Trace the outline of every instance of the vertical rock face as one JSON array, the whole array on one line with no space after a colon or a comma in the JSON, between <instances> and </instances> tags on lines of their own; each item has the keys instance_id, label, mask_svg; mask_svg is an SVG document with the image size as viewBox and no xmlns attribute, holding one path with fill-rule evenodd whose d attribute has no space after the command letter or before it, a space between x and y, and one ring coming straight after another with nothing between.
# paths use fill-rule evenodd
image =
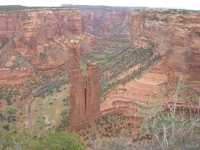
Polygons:
<instances>
[{"instance_id":1,"label":"vertical rock face","mask_svg":"<svg viewBox=\"0 0 200 150\"><path fill-rule=\"evenodd\" d=\"M129 19L132 11L123 9L119 10L113 9L106 10L108 9L103 9L101 10L89 10L83 11L84 16L86 23L86 31L99 35L116 36L129 36L128 25Z\"/></svg>"},{"instance_id":2,"label":"vertical rock face","mask_svg":"<svg viewBox=\"0 0 200 150\"><path fill-rule=\"evenodd\" d=\"M70 87L70 126L72 130L84 126L86 116L85 115L85 95L84 84L84 80L80 66L80 47L78 43L78 41L71 41L70 53L69 60L69 69Z\"/></svg>"},{"instance_id":3,"label":"vertical rock face","mask_svg":"<svg viewBox=\"0 0 200 150\"><path fill-rule=\"evenodd\" d=\"M70 90L70 120L69 124L70 126L70 130L80 129L81 128L85 127L91 123L92 123L98 118L100 110L100 83L99 70L98 63L91 64L88 60L87 64L86 83L86 88L85 90L84 84L84 80L81 69L80 64L80 47L78 41L72 40L71 41L70 53L69 58L69 68Z\"/></svg>"},{"instance_id":4,"label":"vertical rock face","mask_svg":"<svg viewBox=\"0 0 200 150\"><path fill-rule=\"evenodd\" d=\"M35 64L39 63L39 57L41 53L45 53L45 47L49 46L46 39L51 39L56 34L62 35L65 31L69 31L76 36L81 36L84 32L81 13L75 9L65 9L67 10L59 9L39 9L37 10L29 10L9 12L0 12L0 43L5 42L12 39L15 44L14 50L18 52L23 56L30 61Z\"/></svg>"},{"instance_id":5,"label":"vertical rock face","mask_svg":"<svg viewBox=\"0 0 200 150\"><path fill-rule=\"evenodd\" d=\"M41 73L51 75L56 72L60 72L68 67L66 65L68 54L69 44L71 39L70 35L78 38L84 35L85 30L85 26L84 19L82 15L79 10L71 8L72 9L57 9L49 8L47 9L34 9L18 11L12 11L8 12L0 11L0 84L7 84L21 83L27 81L31 76L32 78L36 76L34 73L41 72ZM24 69L32 73L25 75L19 75L21 70L21 74L23 74ZM1 74L4 74L8 69L10 73L6 78ZM18 76L13 77L13 74L19 74Z\"/></svg>"},{"instance_id":6,"label":"vertical rock face","mask_svg":"<svg viewBox=\"0 0 200 150\"><path fill-rule=\"evenodd\" d=\"M87 109L86 114L88 117L88 121L91 123L93 123L94 120L98 119L100 110L100 81L99 68L98 63L92 63L89 61L87 61L87 65L86 80L86 111Z\"/></svg>"},{"instance_id":7,"label":"vertical rock face","mask_svg":"<svg viewBox=\"0 0 200 150\"><path fill-rule=\"evenodd\" d=\"M130 24L131 46L134 47L147 47L151 43L156 43L156 50L160 52L164 56L162 60L165 60L164 66L157 66L161 68L160 70L164 72L164 67L168 66L174 71L175 75L182 75L184 81L193 86L193 89L200 90L199 82L200 78L199 74L200 70L199 64L200 58L200 24L199 26L200 18L200 14L196 13L186 12L179 10L178 11L174 10L163 11L163 10L158 11L150 10L144 10L140 11L132 12Z\"/></svg>"}]
</instances>

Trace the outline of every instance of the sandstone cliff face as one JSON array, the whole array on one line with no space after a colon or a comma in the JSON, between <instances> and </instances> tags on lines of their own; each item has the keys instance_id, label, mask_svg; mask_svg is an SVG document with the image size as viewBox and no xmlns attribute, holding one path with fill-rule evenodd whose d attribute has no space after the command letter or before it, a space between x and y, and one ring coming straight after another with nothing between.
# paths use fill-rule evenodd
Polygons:
<instances>
[{"instance_id":1,"label":"sandstone cliff face","mask_svg":"<svg viewBox=\"0 0 200 150\"><path fill-rule=\"evenodd\" d=\"M7 12L0 12L0 51L1 63L0 67L1 71L6 70L10 70L14 71L23 69L23 70L36 68L39 72L45 72L50 73L55 71L59 71L62 67L66 68L66 63L68 54L69 40L71 40L67 33L69 33L78 38L82 36L85 30L83 19L84 19L80 12L76 9L39 9L37 10L30 10Z\"/></svg>"},{"instance_id":2,"label":"sandstone cliff face","mask_svg":"<svg viewBox=\"0 0 200 150\"><path fill-rule=\"evenodd\" d=\"M90 123L92 123L99 118L100 106L100 76L99 67L98 63L92 63L89 61L87 61L86 81L86 114Z\"/></svg>"},{"instance_id":3,"label":"sandstone cliff face","mask_svg":"<svg viewBox=\"0 0 200 150\"><path fill-rule=\"evenodd\" d=\"M149 11L141 11L133 12L131 18L130 24L131 44L132 47L147 47L151 42L155 43L159 52L164 55L162 66L156 66L159 68L163 68L167 66L171 67L174 71L176 75L182 74L184 81L189 83L193 85L195 89L200 89L199 87L200 76L198 76L200 69L199 65L200 57L200 35L199 37L200 29L200 14L196 13L184 13L184 14L180 11L174 11L173 14L169 11L153 11L147 10ZM163 70L164 73L164 69L159 69ZM152 70L155 71L155 69Z\"/></svg>"},{"instance_id":4,"label":"sandstone cliff face","mask_svg":"<svg viewBox=\"0 0 200 150\"><path fill-rule=\"evenodd\" d=\"M131 14L131 11L129 10L122 10L108 9L104 9L102 10L91 10L83 11L84 16L85 18L86 26L86 30L91 33L98 35L115 36L113 35L124 36L128 36L129 34L128 26L129 18Z\"/></svg>"},{"instance_id":5,"label":"sandstone cliff face","mask_svg":"<svg viewBox=\"0 0 200 150\"><path fill-rule=\"evenodd\" d=\"M95 52L92 50L96 49L95 53L100 53L99 48L113 43L106 42L99 39L98 35L119 36L125 36L129 35L128 27L128 23L130 15L130 10L114 10L116 9L108 10L88 10L80 12L79 10L73 8L67 9L59 9L38 9L7 12L0 12L0 68L1 72L8 70L13 70L9 72L21 72L18 70L23 70L32 71L32 77L35 78L36 72L51 75L55 72L59 72L67 68L68 51L71 39L76 39L80 41L81 49L80 47L81 53L88 53ZM17 79L16 75L16 79L20 84L31 77ZM12 83L13 79L7 77L7 82Z\"/></svg>"},{"instance_id":6,"label":"sandstone cliff face","mask_svg":"<svg viewBox=\"0 0 200 150\"><path fill-rule=\"evenodd\" d=\"M69 63L69 70L70 88L70 126L72 130L78 128L84 127L87 123L85 111L86 111L85 106L85 96L84 81L81 68L80 67L80 47L78 43L78 41L72 41L71 48L70 46Z\"/></svg>"},{"instance_id":7,"label":"sandstone cliff face","mask_svg":"<svg viewBox=\"0 0 200 150\"><path fill-rule=\"evenodd\" d=\"M26 58L35 64L39 62L39 55L46 52L44 52L44 47L48 47L47 38L52 38L56 34L61 34L67 30L72 32L76 36L80 36L84 32L82 29L82 23L81 21L82 17L79 11L75 9L64 10L60 9L42 9L40 10L33 10L23 11L11 12L7 13L3 12L0 13L0 37L1 41L5 41L14 38L15 47L14 50L19 52Z\"/></svg>"},{"instance_id":8,"label":"sandstone cliff face","mask_svg":"<svg viewBox=\"0 0 200 150\"><path fill-rule=\"evenodd\" d=\"M94 120L98 119L100 111L100 80L98 63L91 64L88 60L87 64L86 81L86 88L85 90L84 84L84 80L82 72L80 65L80 46L78 42L79 41L72 40L71 43L69 59L69 70L70 92L70 120L69 122L70 130L73 130L83 128L90 124L94 122Z\"/></svg>"}]
</instances>

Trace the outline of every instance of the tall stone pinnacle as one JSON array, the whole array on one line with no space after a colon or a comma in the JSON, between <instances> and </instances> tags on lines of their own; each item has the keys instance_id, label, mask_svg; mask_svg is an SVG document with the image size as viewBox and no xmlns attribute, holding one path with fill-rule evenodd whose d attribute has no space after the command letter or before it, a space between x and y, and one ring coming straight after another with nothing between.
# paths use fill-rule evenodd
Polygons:
<instances>
[{"instance_id":1,"label":"tall stone pinnacle","mask_svg":"<svg viewBox=\"0 0 200 150\"><path fill-rule=\"evenodd\" d=\"M71 40L69 59L69 71L70 93L70 116L69 122L70 130L74 130L83 128L91 124L97 119L98 119L100 110L100 76L98 63L92 63L89 61L87 61L86 82L86 88L85 90L84 83L84 79L80 65L80 46L77 40Z\"/></svg>"}]
</instances>

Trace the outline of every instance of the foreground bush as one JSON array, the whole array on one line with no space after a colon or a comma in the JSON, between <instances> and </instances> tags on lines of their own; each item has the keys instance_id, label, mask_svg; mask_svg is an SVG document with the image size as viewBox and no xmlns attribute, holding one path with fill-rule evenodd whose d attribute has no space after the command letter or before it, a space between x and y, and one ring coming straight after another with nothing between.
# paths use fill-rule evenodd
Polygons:
<instances>
[{"instance_id":1,"label":"foreground bush","mask_svg":"<svg viewBox=\"0 0 200 150\"><path fill-rule=\"evenodd\" d=\"M77 133L55 132L57 133L54 133L48 135L48 136L41 138L32 137L32 136L28 134L26 129L24 128L18 128L14 127L5 135L0 134L0 149L5 150L51 150L84 150L86 149L84 144L81 142L79 137Z\"/></svg>"}]
</instances>

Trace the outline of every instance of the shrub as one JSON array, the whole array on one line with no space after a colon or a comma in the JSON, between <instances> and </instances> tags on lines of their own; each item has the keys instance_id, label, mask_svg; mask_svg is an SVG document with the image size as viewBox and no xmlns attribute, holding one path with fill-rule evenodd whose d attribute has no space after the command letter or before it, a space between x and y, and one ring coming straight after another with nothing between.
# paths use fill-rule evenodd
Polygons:
<instances>
[{"instance_id":1,"label":"shrub","mask_svg":"<svg viewBox=\"0 0 200 150\"><path fill-rule=\"evenodd\" d=\"M49 134L45 137L37 138L39 137L33 137L27 133L27 129L23 128L15 127L10 128L10 130L9 129L9 125L5 125L4 128L8 130L10 131L6 134L5 135L1 135L0 133L0 143L3 141L3 144L0 144L0 148L1 149L9 149L34 150L48 150L46 149L53 150L86 150L86 149L85 145L81 142L79 137L77 133L58 132L50 134Z\"/></svg>"},{"instance_id":2,"label":"shrub","mask_svg":"<svg viewBox=\"0 0 200 150\"><path fill-rule=\"evenodd\" d=\"M9 124L5 125L2 127L8 131L9 131Z\"/></svg>"},{"instance_id":3,"label":"shrub","mask_svg":"<svg viewBox=\"0 0 200 150\"><path fill-rule=\"evenodd\" d=\"M15 114L16 112L16 111L12 106L8 106L7 108L7 112L11 114Z\"/></svg>"},{"instance_id":4,"label":"shrub","mask_svg":"<svg viewBox=\"0 0 200 150\"><path fill-rule=\"evenodd\" d=\"M63 109L61 112L61 116L62 114L63 116L67 114L68 113L67 109Z\"/></svg>"}]
</instances>

